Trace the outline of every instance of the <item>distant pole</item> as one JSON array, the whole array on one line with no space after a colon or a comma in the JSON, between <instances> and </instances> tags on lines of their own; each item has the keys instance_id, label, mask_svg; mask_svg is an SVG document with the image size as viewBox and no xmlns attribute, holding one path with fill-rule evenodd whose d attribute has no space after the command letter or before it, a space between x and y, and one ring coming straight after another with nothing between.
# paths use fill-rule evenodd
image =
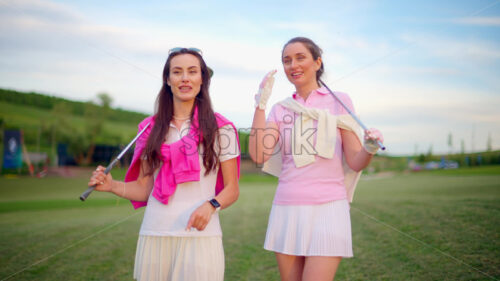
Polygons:
<instances>
[{"instance_id":1,"label":"distant pole","mask_svg":"<svg viewBox=\"0 0 500 281\"><path fill-rule=\"evenodd\" d=\"M34 170L28 151L24 142L24 133L21 129L21 142L20 142L22 149L22 153L26 163L28 167L29 172L31 176L34 176Z\"/></svg>"},{"instance_id":2,"label":"distant pole","mask_svg":"<svg viewBox=\"0 0 500 281\"><path fill-rule=\"evenodd\" d=\"M5 141L5 135L3 125L3 121L0 125L0 130L2 135L2 139L4 143ZM2 157L0 168L0 174L2 174L2 171L4 163L4 155L0 156ZM3 154L5 154L5 151L3 151Z\"/></svg>"},{"instance_id":3,"label":"distant pole","mask_svg":"<svg viewBox=\"0 0 500 281\"><path fill-rule=\"evenodd\" d=\"M449 154L451 155L453 152L453 146L452 135L451 131L448 135L448 140Z\"/></svg>"},{"instance_id":4,"label":"distant pole","mask_svg":"<svg viewBox=\"0 0 500 281\"><path fill-rule=\"evenodd\" d=\"M2 141L5 142L4 124L4 122L3 118L0 118L0 131L2 135ZM3 164L4 159L4 155L1 155L2 159L0 167L0 174L2 174L2 171L4 163ZM5 151L2 152L5 154Z\"/></svg>"},{"instance_id":5,"label":"distant pole","mask_svg":"<svg viewBox=\"0 0 500 281\"><path fill-rule=\"evenodd\" d=\"M41 132L41 128L39 125L37 132L37 137L36 148L36 152L39 153L40 151L40 142Z\"/></svg>"},{"instance_id":6,"label":"distant pole","mask_svg":"<svg viewBox=\"0 0 500 281\"><path fill-rule=\"evenodd\" d=\"M487 146L487 151L492 151L492 141L491 132L488 133Z\"/></svg>"},{"instance_id":7,"label":"distant pole","mask_svg":"<svg viewBox=\"0 0 500 281\"><path fill-rule=\"evenodd\" d=\"M475 148L474 145L475 147L474 137L475 139L475 126L474 123L472 127L471 138L471 153L473 153Z\"/></svg>"},{"instance_id":8,"label":"distant pole","mask_svg":"<svg viewBox=\"0 0 500 281\"><path fill-rule=\"evenodd\" d=\"M58 157L56 151L56 131L55 124L52 124L51 140L52 144L51 153L53 157L54 163L53 161L52 166L57 167L58 165Z\"/></svg>"},{"instance_id":9,"label":"distant pole","mask_svg":"<svg viewBox=\"0 0 500 281\"><path fill-rule=\"evenodd\" d=\"M39 156L40 153L40 145L41 131L41 127L39 124L37 132L37 136L36 151ZM36 172L40 171L39 170L39 162L37 162L36 165Z\"/></svg>"}]
</instances>

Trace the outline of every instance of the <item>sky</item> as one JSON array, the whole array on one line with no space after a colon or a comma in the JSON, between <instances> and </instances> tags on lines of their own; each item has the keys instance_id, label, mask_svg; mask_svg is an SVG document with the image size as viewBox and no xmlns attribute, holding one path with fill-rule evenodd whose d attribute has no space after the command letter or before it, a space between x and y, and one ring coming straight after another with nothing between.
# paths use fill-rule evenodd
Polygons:
<instances>
[{"instance_id":1,"label":"sky","mask_svg":"<svg viewBox=\"0 0 500 281\"><path fill-rule=\"evenodd\" d=\"M324 80L332 90L345 92L351 97L357 114L367 127L377 128L383 133L388 155L411 155L429 152L440 153L486 150L489 139L493 149L500 149L500 0L458 1L379 1L375 0L343 1L94 1L0 0L0 87L23 91L33 91L80 101L96 100L97 93L105 92L113 97L113 106L149 114L153 113L155 100L161 86L161 75L170 47L195 47L202 50L204 59L214 71L210 91L215 110L233 121L238 128L246 129L251 126L254 109L254 95L262 78L269 70L277 69L276 80L269 106L293 94L295 89L285 76L281 62L281 50L288 40L297 36L309 37L323 49Z\"/></svg>"}]
</instances>

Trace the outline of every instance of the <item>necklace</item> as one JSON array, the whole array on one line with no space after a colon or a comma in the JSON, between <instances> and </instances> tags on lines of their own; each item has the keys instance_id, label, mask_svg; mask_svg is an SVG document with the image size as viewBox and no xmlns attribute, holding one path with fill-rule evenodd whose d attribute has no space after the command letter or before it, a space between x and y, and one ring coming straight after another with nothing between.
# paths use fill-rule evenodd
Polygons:
<instances>
[{"instance_id":1,"label":"necklace","mask_svg":"<svg viewBox=\"0 0 500 281\"><path fill-rule=\"evenodd\" d=\"M190 119L190 116L184 117L180 117L173 115L173 119L181 121L184 121Z\"/></svg>"}]
</instances>

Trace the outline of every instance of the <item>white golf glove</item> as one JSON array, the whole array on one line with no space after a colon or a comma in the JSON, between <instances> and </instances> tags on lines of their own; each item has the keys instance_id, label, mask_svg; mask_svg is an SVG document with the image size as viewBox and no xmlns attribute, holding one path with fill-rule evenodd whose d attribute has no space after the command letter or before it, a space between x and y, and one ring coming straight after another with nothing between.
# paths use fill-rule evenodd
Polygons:
<instances>
[{"instance_id":1,"label":"white golf glove","mask_svg":"<svg viewBox=\"0 0 500 281\"><path fill-rule=\"evenodd\" d=\"M266 109L266 105L269 98L272 92L272 88L274 83L274 75L277 71L278 70L273 70L269 72L268 72L260 84L258 92L255 96L255 107L264 110Z\"/></svg>"},{"instance_id":2,"label":"white golf glove","mask_svg":"<svg viewBox=\"0 0 500 281\"><path fill-rule=\"evenodd\" d=\"M376 153L380 147L379 148L378 141L379 141L383 143L384 139L382 134L379 130L372 128L369 129L365 131L364 142L364 148L368 153L372 154L376 154Z\"/></svg>"}]
</instances>

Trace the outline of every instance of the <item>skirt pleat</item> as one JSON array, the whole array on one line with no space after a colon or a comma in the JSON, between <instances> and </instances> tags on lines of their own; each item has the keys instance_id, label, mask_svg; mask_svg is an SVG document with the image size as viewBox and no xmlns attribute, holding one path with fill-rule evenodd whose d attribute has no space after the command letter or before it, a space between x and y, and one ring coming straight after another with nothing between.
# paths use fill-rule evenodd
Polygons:
<instances>
[{"instance_id":1,"label":"skirt pleat","mask_svg":"<svg viewBox=\"0 0 500 281\"><path fill-rule=\"evenodd\" d=\"M352 247L351 224L350 220L349 205L348 200L338 200L316 205L273 205L270 214L264 249L289 255L304 256L332 256L353 257Z\"/></svg>"},{"instance_id":2,"label":"skirt pleat","mask_svg":"<svg viewBox=\"0 0 500 281\"><path fill-rule=\"evenodd\" d=\"M161 281L173 280L184 281L204 281L223 281L224 277L224 255L221 237L183 237L161 236L152 236L140 235L137 244L134 272L134 279L148 281Z\"/></svg>"}]
</instances>

